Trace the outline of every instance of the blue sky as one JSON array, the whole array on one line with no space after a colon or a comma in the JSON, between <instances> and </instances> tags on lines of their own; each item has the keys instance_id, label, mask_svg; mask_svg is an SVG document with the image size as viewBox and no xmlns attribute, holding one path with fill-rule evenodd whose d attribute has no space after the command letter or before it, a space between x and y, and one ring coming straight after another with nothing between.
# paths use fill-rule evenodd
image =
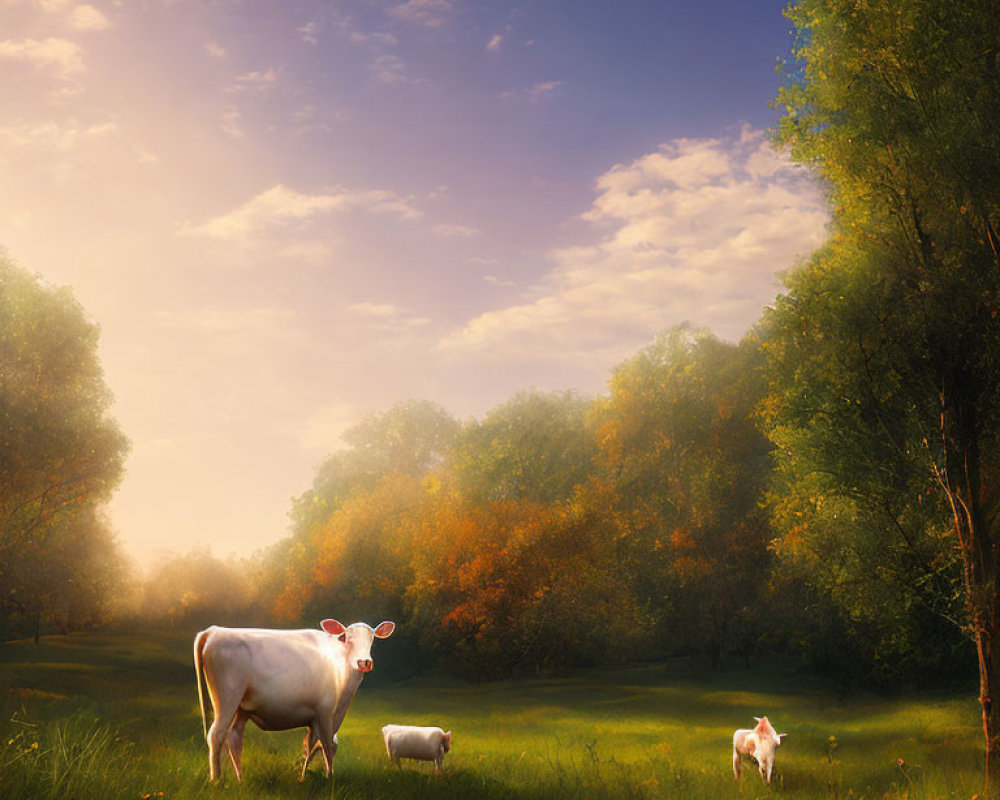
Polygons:
<instances>
[{"instance_id":1,"label":"blue sky","mask_svg":"<svg viewBox=\"0 0 1000 800\"><path fill-rule=\"evenodd\" d=\"M675 324L688 320L735 341L779 291L777 276L822 241L827 214L818 186L767 143L777 59L786 56L792 39L778 1L637 2L410 0L0 0L0 247L56 285L69 285L102 329L102 357L120 423L134 443L127 477L109 509L122 543L141 562L208 542L217 555L246 554L285 535L290 498L308 488L316 467L361 416L409 399L431 399L461 418L480 416L524 387L602 392L611 368Z\"/></svg>"}]
</instances>

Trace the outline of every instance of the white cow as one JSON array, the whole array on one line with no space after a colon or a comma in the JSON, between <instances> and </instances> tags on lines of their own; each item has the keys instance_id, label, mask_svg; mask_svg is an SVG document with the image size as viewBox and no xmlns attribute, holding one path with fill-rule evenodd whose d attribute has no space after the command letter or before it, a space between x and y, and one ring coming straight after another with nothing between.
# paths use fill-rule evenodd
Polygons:
<instances>
[{"instance_id":1,"label":"white cow","mask_svg":"<svg viewBox=\"0 0 1000 800\"><path fill-rule=\"evenodd\" d=\"M327 777L331 774L333 758L337 747L336 735L363 676L373 668L370 649L374 638L386 638L394 632L394 622L384 621L374 629L362 622L347 627L332 618L321 622L322 630L281 630L211 627L197 634L194 641L194 658L203 726L209 749L210 778L214 781L220 777L222 748L227 745L237 778L241 781L241 756L245 723L250 719L263 730L274 731L305 727L307 731L303 745L304 762L300 779L304 779L312 755L322 747ZM203 675L213 704L214 719L210 728L207 724L202 684Z\"/></svg>"},{"instance_id":2,"label":"white cow","mask_svg":"<svg viewBox=\"0 0 1000 800\"><path fill-rule=\"evenodd\" d=\"M388 757L395 766L399 766L400 759L405 758L435 762L435 773L441 772L444 754L450 751L451 731L445 731L438 727L420 727L389 724L381 729Z\"/></svg>"},{"instance_id":3,"label":"white cow","mask_svg":"<svg viewBox=\"0 0 1000 800\"><path fill-rule=\"evenodd\" d=\"M752 756L758 763L758 767L761 777L766 783L770 783L776 751L782 740L787 734L777 734L766 716L759 718L755 717L758 723L755 729L739 729L735 731L733 739L733 769L735 779L739 779L741 760L742 756Z\"/></svg>"}]
</instances>

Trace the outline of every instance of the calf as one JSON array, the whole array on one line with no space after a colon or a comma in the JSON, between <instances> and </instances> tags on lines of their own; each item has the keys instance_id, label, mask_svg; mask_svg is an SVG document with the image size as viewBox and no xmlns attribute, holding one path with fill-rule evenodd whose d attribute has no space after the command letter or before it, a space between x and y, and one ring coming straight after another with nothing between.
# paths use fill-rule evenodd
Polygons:
<instances>
[{"instance_id":1,"label":"calf","mask_svg":"<svg viewBox=\"0 0 1000 800\"><path fill-rule=\"evenodd\" d=\"M397 768L402 758L435 762L435 773L440 773L444 755L450 750L451 738L451 731L445 731L438 727L420 727L389 724L381 729L388 757Z\"/></svg>"},{"instance_id":2,"label":"calf","mask_svg":"<svg viewBox=\"0 0 1000 800\"><path fill-rule=\"evenodd\" d=\"M781 741L787 734L777 734L766 716L761 718L755 718L758 723L755 729L739 729L735 731L733 738L733 764L734 778L739 780L740 768L742 756L751 756L757 761L760 774L765 783L771 783L771 776L774 764L775 752Z\"/></svg>"}]
</instances>

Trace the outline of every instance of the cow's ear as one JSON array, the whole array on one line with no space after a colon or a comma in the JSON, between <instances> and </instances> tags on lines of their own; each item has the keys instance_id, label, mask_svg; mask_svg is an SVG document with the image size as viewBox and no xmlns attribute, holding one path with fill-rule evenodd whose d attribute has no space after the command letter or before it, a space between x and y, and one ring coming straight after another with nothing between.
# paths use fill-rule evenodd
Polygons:
<instances>
[{"instance_id":1,"label":"cow's ear","mask_svg":"<svg viewBox=\"0 0 1000 800\"><path fill-rule=\"evenodd\" d=\"M390 621L383 621L374 629L374 635L378 638L388 638L393 632L395 627L395 623Z\"/></svg>"},{"instance_id":2,"label":"cow's ear","mask_svg":"<svg viewBox=\"0 0 1000 800\"><path fill-rule=\"evenodd\" d=\"M345 633L346 629L344 625L335 619L326 619L321 622L321 626L324 631L334 636L339 636Z\"/></svg>"},{"instance_id":3,"label":"cow's ear","mask_svg":"<svg viewBox=\"0 0 1000 800\"><path fill-rule=\"evenodd\" d=\"M779 733L778 736L779 741L788 735L787 733Z\"/></svg>"}]
</instances>

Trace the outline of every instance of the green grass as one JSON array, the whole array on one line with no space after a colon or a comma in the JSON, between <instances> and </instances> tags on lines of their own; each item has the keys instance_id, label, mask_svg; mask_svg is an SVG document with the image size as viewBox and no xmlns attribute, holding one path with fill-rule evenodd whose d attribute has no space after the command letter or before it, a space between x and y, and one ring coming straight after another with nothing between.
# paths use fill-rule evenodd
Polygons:
<instances>
[{"instance_id":1,"label":"green grass","mask_svg":"<svg viewBox=\"0 0 1000 800\"><path fill-rule=\"evenodd\" d=\"M975 697L927 695L890 699L867 696L840 700L823 681L769 669L705 674L684 663L580 672L564 679L513 681L473 686L430 676L391 686L362 685L341 730L333 785L323 779L318 756L304 785L297 782L302 733L264 733L248 725L244 758L244 783L238 786L229 768L222 786L210 786L190 650L191 635L76 635L0 645L0 797L79 800L122 798L329 798L365 800L420 798L495 800L601 800L615 798L755 798L784 794L798 798L877 798L915 800L973 797L981 786L981 742ZM435 778L432 765L407 762L399 772L388 765L378 729L389 722L439 725L453 730L453 750L445 759L445 774ZM731 735L735 727L750 727L764 713L788 736L778 753L776 782L765 788L750 764L737 784L731 777Z\"/></svg>"}]
</instances>

